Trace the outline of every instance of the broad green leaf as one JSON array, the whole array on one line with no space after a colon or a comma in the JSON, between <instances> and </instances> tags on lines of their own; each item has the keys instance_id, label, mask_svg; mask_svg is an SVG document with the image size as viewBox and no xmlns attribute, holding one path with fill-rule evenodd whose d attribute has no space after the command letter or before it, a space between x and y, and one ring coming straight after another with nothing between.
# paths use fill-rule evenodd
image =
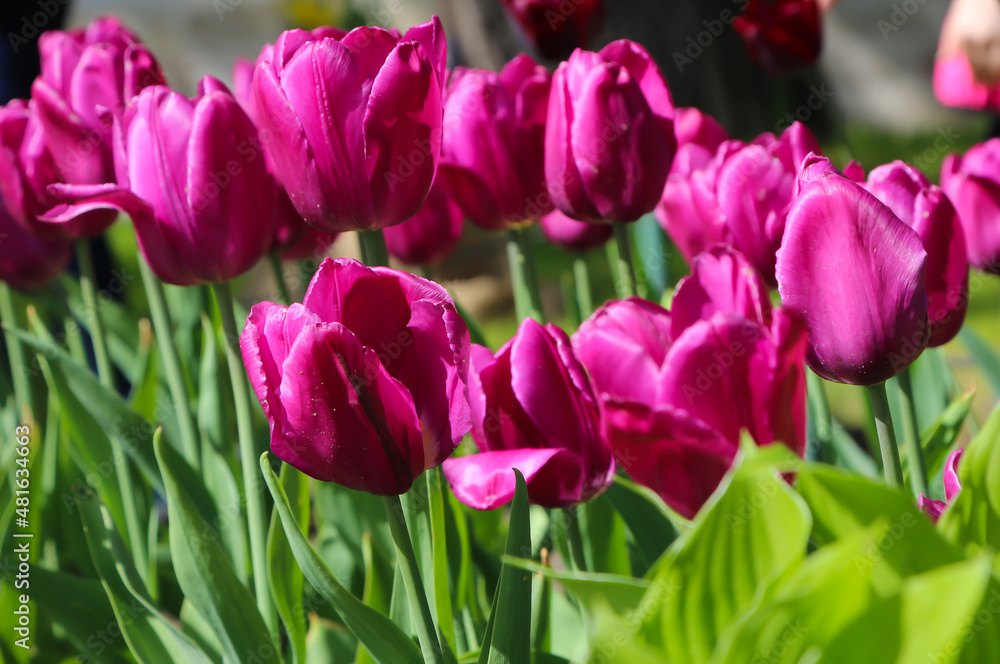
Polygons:
<instances>
[{"instance_id":1,"label":"broad green leaf","mask_svg":"<svg viewBox=\"0 0 1000 664\"><path fill-rule=\"evenodd\" d=\"M964 343L971 353L977 365L987 377L993 389L995 396L1000 396L1000 359L988 343L981 338L969 325L964 325L960 331L958 337Z\"/></svg>"},{"instance_id":2,"label":"broad green leaf","mask_svg":"<svg viewBox=\"0 0 1000 664\"><path fill-rule=\"evenodd\" d=\"M365 646L375 661L381 664L421 664L422 660L420 652L415 643L388 618L374 609L365 605L346 589L334 576L304 536L283 488L270 466L265 452L260 459L260 466L272 495L286 535L296 560L309 582L340 614L345 624Z\"/></svg>"},{"instance_id":3,"label":"broad green leaf","mask_svg":"<svg viewBox=\"0 0 1000 664\"><path fill-rule=\"evenodd\" d=\"M186 597L205 619L219 638L226 662L236 664L254 655L262 662L281 662L281 657L257 608L253 595L239 580L228 557L218 542L214 530L202 517L188 493L194 490L180 478L191 478L194 473L180 454L157 435L154 440L154 448L163 475L169 511L169 533L171 557L178 582Z\"/></svg>"},{"instance_id":4,"label":"broad green leaf","mask_svg":"<svg viewBox=\"0 0 1000 664\"><path fill-rule=\"evenodd\" d=\"M961 490L939 521L938 528L948 539L969 551L976 551L986 546L994 552L1000 551L1000 408L996 408L980 431L965 449L957 469Z\"/></svg>"},{"instance_id":5,"label":"broad green leaf","mask_svg":"<svg viewBox=\"0 0 1000 664\"><path fill-rule=\"evenodd\" d=\"M366 531L362 537L362 549L365 562L365 578L364 593L362 599L364 604L386 615L390 615L395 566L394 561L390 563L388 556L384 553L375 550L376 545L370 533ZM359 643L355 664L370 664L374 661L361 644Z\"/></svg>"},{"instance_id":6,"label":"broad green leaf","mask_svg":"<svg viewBox=\"0 0 1000 664\"><path fill-rule=\"evenodd\" d=\"M841 632L833 644L825 650L817 664L841 664L845 662L863 662L867 664L948 664L956 662L975 622L977 613L982 605L991 580L991 565L988 557L980 557L949 565L906 579L899 594L881 602Z\"/></svg>"},{"instance_id":7,"label":"broad green leaf","mask_svg":"<svg viewBox=\"0 0 1000 664\"><path fill-rule=\"evenodd\" d=\"M267 559L268 579L277 610L290 642L294 664L304 664L306 657L306 638L307 632L306 617L302 607L303 601L304 580L302 572L297 566L278 514L275 509L271 517L267 542ZM294 517L304 537L308 532L310 510L308 477L289 464L283 464L280 475L280 481L290 499Z\"/></svg>"},{"instance_id":8,"label":"broad green leaf","mask_svg":"<svg viewBox=\"0 0 1000 664\"><path fill-rule=\"evenodd\" d=\"M625 522L606 495L601 495L591 501L576 508L576 516L579 520L579 526L583 541L587 570L592 572L618 574L628 576L632 575L627 543Z\"/></svg>"},{"instance_id":9,"label":"broad green leaf","mask_svg":"<svg viewBox=\"0 0 1000 664\"><path fill-rule=\"evenodd\" d=\"M119 437L127 454L135 462L146 478L157 489L162 490L163 484L156 461L152 453L152 440L155 427L151 422L132 410L120 395L105 388L90 370L77 364L68 353L53 344L18 330L11 330L16 336L47 360L53 375L63 380L74 396L99 424L101 429Z\"/></svg>"},{"instance_id":10,"label":"broad green leaf","mask_svg":"<svg viewBox=\"0 0 1000 664\"><path fill-rule=\"evenodd\" d=\"M527 559L505 556L503 560L505 564L557 581L588 610L593 611L609 608L620 615L637 608L651 585L650 581L617 574L583 572L568 570L557 570Z\"/></svg>"},{"instance_id":11,"label":"broad green leaf","mask_svg":"<svg viewBox=\"0 0 1000 664\"><path fill-rule=\"evenodd\" d=\"M808 504L813 514L813 536L821 543L828 543L867 528L884 519L888 519L890 525L886 535L867 553L862 562L878 567L877 582L897 585L900 578L927 571L958 560L959 552L940 536L926 516L918 511L911 497L902 491L892 489L877 481L867 479L830 466L809 464L798 476L796 487Z\"/></svg>"},{"instance_id":12,"label":"broad green leaf","mask_svg":"<svg viewBox=\"0 0 1000 664\"><path fill-rule=\"evenodd\" d=\"M840 422L833 420L831 434L836 464L855 471L867 477L874 478L881 478L881 471L875 461L864 451Z\"/></svg>"},{"instance_id":13,"label":"broad green leaf","mask_svg":"<svg viewBox=\"0 0 1000 664\"><path fill-rule=\"evenodd\" d=\"M810 530L810 515L804 502L779 475L777 469L786 466L794 456L779 444L760 448L744 445L734 465L712 497L695 518L692 530L679 538L652 572L653 583L637 611L646 618L643 633L649 644L664 651L667 660L679 664L708 662L723 632L753 609L756 596L778 577L795 568L804 557Z\"/></svg>"},{"instance_id":14,"label":"broad green leaf","mask_svg":"<svg viewBox=\"0 0 1000 664\"><path fill-rule=\"evenodd\" d=\"M80 510L91 556L116 617L118 626L130 650L140 662L152 664L176 661L208 664L212 661L186 636L170 624L150 602L138 574L127 555L125 546L115 530L107 511L102 509L95 499L82 501Z\"/></svg>"},{"instance_id":15,"label":"broad green leaf","mask_svg":"<svg viewBox=\"0 0 1000 664\"><path fill-rule=\"evenodd\" d=\"M443 474L439 468L434 468L424 473L428 497L428 515L430 524L432 573L432 600L434 608L434 615L440 634L443 638L442 647L446 651L446 657L456 652L456 637L455 633L451 582L448 555Z\"/></svg>"},{"instance_id":16,"label":"broad green leaf","mask_svg":"<svg viewBox=\"0 0 1000 664\"><path fill-rule=\"evenodd\" d=\"M667 515L662 499L650 490L620 476L616 476L614 482L604 494L613 505L624 521L643 568L634 570L636 574L643 575L662 555L678 535L677 528Z\"/></svg>"},{"instance_id":17,"label":"broad green leaf","mask_svg":"<svg viewBox=\"0 0 1000 664\"><path fill-rule=\"evenodd\" d=\"M531 573L504 562L490 617L492 629L488 629L488 645L484 642L479 660L480 664L520 664L530 659ZM531 551L529 514L526 484L520 472L514 469L517 485L510 512L510 523L505 551L507 557L530 555Z\"/></svg>"},{"instance_id":18,"label":"broad green leaf","mask_svg":"<svg viewBox=\"0 0 1000 664\"><path fill-rule=\"evenodd\" d=\"M973 388L953 401L931 427L924 432L921 437L921 444L923 448L929 476L934 477L939 474L953 445L960 435L966 418L971 410L975 389Z\"/></svg>"}]
</instances>

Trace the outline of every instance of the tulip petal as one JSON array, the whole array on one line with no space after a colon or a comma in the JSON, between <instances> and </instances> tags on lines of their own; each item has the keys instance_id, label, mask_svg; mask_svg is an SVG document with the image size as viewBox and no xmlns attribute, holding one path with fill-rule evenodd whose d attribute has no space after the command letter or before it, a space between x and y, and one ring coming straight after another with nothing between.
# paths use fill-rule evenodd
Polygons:
<instances>
[{"instance_id":1,"label":"tulip petal","mask_svg":"<svg viewBox=\"0 0 1000 664\"><path fill-rule=\"evenodd\" d=\"M914 229L918 234L927 252L926 273L926 287L928 298L928 317L931 328L929 346L936 347L948 342L957 335L964 321L969 297L969 265L965 235L954 208L948 198L939 187L932 186L917 195L913 212Z\"/></svg>"},{"instance_id":2,"label":"tulip petal","mask_svg":"<svg viewBox=\"0 0 1000 664\"><path fill-rule=\"evenodd\" d=\"M442 468L455 496L463 503L475 509L489 510L508 503L513 497L516 483L513 469L519 470L524 477L527 485L529 502L551 508L565 507L577 502L573 497L579 495L581 461L576 455L565 449L543 449L518 449L487 452L448 459L443 463Z\"/></svg>"},{"instance_id":3,"label":"tulip petal","mask_svg":"<svg viewBox=\"0 0 1000 664\"><path fill-rule=\"evenodd\" d=\"M993 274L1000 274L1000 184L989 179L959 172L947 177L944 168L942 174L942 184L957 211L966 238L969 262L978 269Z\"/></svg>"},{"instance_id":4,"label":"tulip petal","mask_svg":"<svg viewBox=\"0 0 1000 664\"><path fill-rule=\"evenodd\" d=\"M964 451L960 449L955 451L950 454L946 461L943 473L943 482L945 495L946 499L950 504L961 490L961 485L957 471L960 460Z\"/></svg>"}]
</instances>

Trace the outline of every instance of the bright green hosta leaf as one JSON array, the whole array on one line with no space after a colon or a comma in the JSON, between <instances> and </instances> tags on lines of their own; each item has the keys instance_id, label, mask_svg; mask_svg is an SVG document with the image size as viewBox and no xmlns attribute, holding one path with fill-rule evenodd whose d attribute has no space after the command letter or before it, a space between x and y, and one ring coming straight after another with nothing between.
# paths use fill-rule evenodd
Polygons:
<instances>
[{"instance_id":1,"label":"bright green hosta leaf","mask_svg":"<svg viewBox=\"0 0 1000 664\"><path fill-rule=\"evenodd\" d=\"M258 610L253 595L240 581L228 557L219 543L213 527L205 521L190 497L194 473L180 454L167 445L158 434L153 442L163 475L169 511L169 534L171 557L178 582L186 597L211 627L221 643L226 663L236 664L254 656L262 662L281 662L281 657Z\"/></svg>"},{"instance_id":2,"label":"bright green hosta leaf","mask_svg":"<svg viewBox=\"0 0 1000 664\"><path fill-rule=\"evenodd\" d=\"M979 433L965 449L958 467L958 474L962 489L951 505L942 516L938 528L947 538L971 552L986 547L995 552L1000 551L1000 408L996 408Z\"/></svg>"},{"instance_id":3,"label":"bright green hosta leaf","mask_svg":"<svg viewBox=\"0 0 1000 664\"><path fill-rule=\"evenodd\" d=\"M386 616L361 602L337 580L304 535L296 518L284 489L268 463L267 452L260 457L260 466L275 502L275 506L297 563L310 583L339 613L345 624L365 647L374 660L380 664L421 664L422 660L420 652L415 643Z\"/></svg>"}]
</instances>

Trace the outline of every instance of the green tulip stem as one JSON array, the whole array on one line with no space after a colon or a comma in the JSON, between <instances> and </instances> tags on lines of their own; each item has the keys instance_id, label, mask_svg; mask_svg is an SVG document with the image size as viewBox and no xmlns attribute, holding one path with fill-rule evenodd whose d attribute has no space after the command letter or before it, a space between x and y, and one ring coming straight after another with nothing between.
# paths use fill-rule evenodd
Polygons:
<instances>
[{"instance_id":1,"label":"green tulip stem","mask_svg":"<svg viewBox=\"0 0 1000 664\"><path fill-rule=\"evenodd\" d=\"M904 438L908 457L911 485L916 496L928 495L928 481L926 465L920 439L920 431L916 411L910 367L908 366L899 375L897 379L900 390L900 408L902 413Z\"/></svg>"},{"instance_id":2,"label":"green tulip stem","mask_svg":"<svg viewBox=\"0 0 1000 664\"><path fill-rule=\"evenodd\" d=\"M4 323L6 343L15 397L18 405L21 419L19 423L30 427L34 427L34 411L32 407L32 392L27 377L27 365L25 361L25 353L23 344L10 330L20 328L14 296L11 288L5 281L0 281L0 316Z\"/></svg>"},{"instance_id":3,"label":"green tulip stem","mask_svg":"<svg viewBox=\"0 0 1000 664\"><path fill-rule=\"evenodd\" d=\"M620 298L627 298L637 294L637 279L631 252L628 225L623 223L612 224L617 247L618 278L616 282L617 288L617 293Z\"/></svg>"},{"instance_id":4,"label":"green tulip stem","mask_svg":"<svg viewBox=\"0 0 1000 664\"><path fill-rule=\"evenodd\" d=\"M362 262L369 266L389 266L389 258L383 231L381 230L359 230L358 233L362 257Z\"/></svg>"},{"instance_id":5,"label":"green tulip stem","mask_svg":"<svg viewBox=\"0 0 1000 664\"><path fill-rule=\"evenodd\" d=\"M425 664L444 664L444 658L421 577L419 567L406 524L402 505L398 495L384 496L385 505L391 536L395 545L400 572L409 602L411 615L413 619Z\"/></svg>"},{"instance_id":6,"label":"green tulip stem","mask_svg":"<svg viewBox=\"0 0 1000 664\"><path fill-rule=\"evenodd\" d=\"M279 637L277 616L268 585L266 548L267 524L263 496L264 488L263 477L255 461L265 450L257 448L254 442L251 403L247 379L239 346L240 333L234 314L234 305L231 290L228 282L213 284L213 290L221 319L226 343L226 356L235 404L238 437L245 492L255 596L259 610L273 638L277 641Z\"/></svg>"},{"instance_id":7,"label":"green tulip stem","mask_svg":"<svg viewBox=\"0 0 1000 664\"><path fill-rule=\"evenodd\" d=\"M176 412L185 458L196 472L200 472L201 464L199 437L191 409L189 396L178 351L174 341L173 325L167 305L163 285L153 273L141 255L138 261L144 283L150 310L153 327L159 348L167 383Z\"/></svg>"},{"instance_id":8,"label":"green tulip stem","mask_svg":"<svg viewBox=\"0 0 1000 664\"><path fill-rule=\"evenodd\" d=\"M281 304L288 305L292 304L292 298L290 289L286 280L280 255L277 251L273 251L268 254L268 259L278 291L281 300Z\"/></svg>"},{"instance_id":9,"label":"green tulip stem","mask_svg":"<svg viewBox=\"0 0 1000 664\"><path fill-rule=\"evenodd\" d=\"M528 227L517 227L508 229L507 250L517 317L519 321L529 317L541 323L545 323L531 240Z\"/></svg>"},{"instance_id":10,"label":"green tulip stem","mask_svg":"<svg viewBox=\"0 0 1000 664\"><path fill-rule=\"evenodd\" d=\"M586 320L594 311L593 301L588 266L585 258L581 256L577 256L574 261L573 267L576 303L578 308L581 320Z\"/></svg>"},{"instance_id":11,"label":"green tulip stem","mask_svg":"<svg viewBox=\"0 0 1000 664\"><path fill-rule=\"evenodd\" d=\"M892 487L902 487L902 474L900 458L896 440L884 382L867 387L873 411L883 464L883 470L887 486Z\"/></svg>"},{"instance_id":12,"label":"green tulip stem","mask_svg":"<svg viewBox=\"0 0 1000 664\"><path fill-rule=\"evenodd\" d=\"M105 329L99 306L96 285L96 272L88 239L78 239L75 246L80 273L80 284L83 301L87 310L85 315L88 322L100 383L110 391L116 391L114 372L108 349ZM147 528L140 521L136 494L129 462L121 441L117 435L109 435L115 472L122 498L125 522L130 548L138 568L145 579L148 572L145 535Z\"/></svg>"},{"instance_id":13,"label":"green tulip stem","mask_svg":"<svg viewBox=\"0 0 1000 664\"><path fill-rule=\"evenodd\" d=\"M833 443L832 428L832 419L823 378L807 368L808 406L809 417L812 421L819 447L815 456L816 460L824 460L831 452Z\"/></svg>"},{"instance_id":14,"label":"green tulip stem","mask_svg":"<svg viewBox=\"0 0 1000 664\"><path fill-rule=\"evenodd\" d=\"M563 517L572 560L573 566L577 571L586 572L587 568L583 540L579 522L584 505L580 505L572 509L563 509Z\"/></svg>"}]
</instances>

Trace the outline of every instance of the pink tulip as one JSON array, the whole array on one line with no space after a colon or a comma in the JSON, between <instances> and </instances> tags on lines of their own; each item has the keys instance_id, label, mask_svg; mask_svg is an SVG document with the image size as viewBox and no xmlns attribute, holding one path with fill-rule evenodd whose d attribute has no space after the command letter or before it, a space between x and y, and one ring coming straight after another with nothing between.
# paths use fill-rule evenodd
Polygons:
<instances>
[{"instance_id":1,"label":"pink tulip","mask_svg":"<svg viewBox=\"0 0 1000 664\"><path fill-rule=\"evenodd\" d=\"M953 205L940 187L931 184L921 172L901 161L897 161L875 168L869 175L866 188L890 208L897 217L918 233L927 255L925 274L930 332L929 347L941 346L956 336L964 321L968 298L969 267L965 235Z\"/></svg>"},{"instance_id":2,"label":"pink tulip","mask_svg":"<svg viewBox=\"0 0 1000 664\"><path fill-rule=\"evenodd\" d=\"M97 184L113 182L115 177L112 149L112 119L121 117L128 102L144 87L166 83L159 64L138 37L111 15L95 19L83 29L45 32L39 39L41 73L32 86L32 99L36 105L46 144L55 158L55 165L63 181L75 184Z\"/></svg>"},{"instance_id":3,"label":"pink tulip","mask_svg":"<svg viewBox=\"0 0 1000 664\"><path fill-rule=\"evenodd\" d=\"M554 211L541 218L540 223L543 233L549 242L573 252L583 253L604 245L613 236L613 230L610 225L602 224L596 224L578 221L558 211Z\"/></svg>"},{"instance_id":4,"label":"pink tulip","mask_svg":"<svg viewBox=\"0 0 1000 664\"><path fill-rule=\"evenodd\" d=\"M996 113L1000 112L1000 84L988 84L977 81L967 55L960 50L948 56L940 58L935 62L933 76L933 88L938 101L945 106L978 110L987 110Z\"/></svg>"},{"instance_id":5,"label":"pink tulip","mask_svg":"<svg viewBox=\"0 0 1000 664\"><path fill-rule=\"evenodd\" d=\"M469 387L473 437L479 448L478 454L448 459L442 467L457 498L475 509L491 509L507 503L513 498L515 486L514 468L520 470L527 484L529 501L545 507L567 507L589 500L604 491L614 478L615 464L611 451L601 438L596 400L585 372L575 357L566 333L551 325L544 326L527 317L522 323L516 335L494 355L484 346L473 347Z\"/></svg>"},{"instance_id":6,"label":"pink tulip","mask_svg":"<svg viewBox=\"0 0 1000 664\"><path fill-rule=\"evenodd\" d=\"M604 11L603 0L500 0L502 4L523 29L526 37L534 44L541 54L552 59L562 59L569 56L575 48L585 48L593 35L597 33L603 23Z\"/></svg>"},{"instance_id":7,"label":"pink tulip","mask_svg":"<svg viewBox=\"0 0 1000 664\"><path fill-rule=\"evenodd\" d=\"M453 451L470 427L467 388L469 332L445 290L433 282L384 267L369 268L351 259L325 259L308 287L303 303L286 307L267 302L253 306L242 334L241 347L249 378L270 425L272 449L277 456L312 477L379 495L404 494L425 470L440 465ZM379 316L372 316L372 303L378 303Z\"/></svg>"},{"instance_id":8,"label":"pink tulip","mask_svg":"<svg viewBox=\"0 0 1000 664\"><path fill-rule=\"evenodd\" d=\"M610 43L598 53L578 50L559 66L553 78L545 136L545 172L548 189L557 208L573 218L590 221L631 222L654 209L662 193L676 148L673 126L674 106L666 83L652 57L639 45L626 39Z\"/></svg>"},{"instance_id":9,"label":"pink tulip","mask_svg":"<svg viewBox=\"0 0 1000 664\"><path fill-rule=\"evenodd\" d=\"M161 85L144 89L134 100L123 117L119 152L116 156L119 185L54 187L68 203L50 213L54 219L71 218L89 210L115 208L131 214L140 249L155 274L168 283L183 285L226 281L247 271L270 250L274 238L276 185L257 149L257 129L229 91L218 81L208 76L200 82L198 95L193 101Z\"/></svg>"},{"instance_id":10,"label":"pink tulip","mask_svg":"<svg viewBox=\"0 0 1000 664\"><path fill-rule=\"evenodd\" d=\"M943 473L943 480L945 495L945 501L940 501L928 498L923 495L919 495L917 503L919 509L928 515L935 523L954 500L962 488L957 472L957 467L963 453L961 449L953 452L947 457Z\"/></svg>"},{"instance_id":11,"label":"pink tulip","mask_svg":"<svg viewBox=\"0 0 1000 664\"><path fill-rule=\"evenodd\" d=\"M672 312L637 297L610 303L598 310L573 336L574 349L590 373L601 404L604 435L613 448L618 463L638 482L652 488L678 513L691 519L714 491L737 454L741 430L747 430L759 446L781 441L801 456L805 448L805 377L803 363L808 343L800 317L782 308L772 309L765 286L744 257L728 247L717 247L693 260L693 273L677 286Z\"/></svg>"},{"instance_id":12,"label":"pink tulip","mask_svg":"<svg viewBox=\"0 0 1000 664\"><path fill-rule=\"evenodd\" d=\"M255 71L252 86L261 136L280 179L301 215L314 227L327 232L382 228L398 224L416 213L428 193L438 164L441 144L442 100L446 47L442 24L436 18L401 35L396 31L364 26L347 33L292 30L282 33L273 48L264 50Z\"/></svg>"},{"instance_id":13,"label":"pink tulip","mask_svg":"<svg viewBox=\"0 0 1000 664\"><path fill-rule=\"evenodd\" d=\"M385 229L384 233L387 249L390 255L410 265L427 265L439 263L452 253L461 238L463 228L464 216L459 206L446 190L442 180L436 180L420 210L412 217L401 224Z\"/></svg>"},{"instance_id":14,"label":"pink tulip","mask_svg":"<svg viewBox=\"0 0 1000 664\"><path fill-rule=\"evenodd\" d=\"M941 172L941 185L956 209L966 237L969 263L978 269L993 274L1000 274L1000 139L994 138L972 147L963 155L949 155L943 162Z\"/></svg>"},{"instance_id":15,"label":"pink tulip","mask_svg":"<svg viewBox=\"0 0 1000 664\"><path fill-rule=\"evenodd\" d=\"M508 63L499 74L490 71L458 68L451 75L445 100L444 133L439 177L444 178L450 191L471 221L486 229L502 229L536 220L553 209L552 200L546 190L544 162L540 157L544 149L546 116L552 75L528 56L521 54Z\"/></svg>"},{"instance_id":16,"label":"pink tulip","mask_svg":"<svg viewBox=\"0 0 1000 664\"><path fill-rule=\"evenodd\" d=\"M73 244L66 241L50 241L41 239L37 235L26 230L14 220L6 208L0 203L0 280L20 290L33 290L43 288L66 269L72 254Z\"/></svg>"},{"instance_id":17,"label":"pink tulip","mask_svg":"<svg viewBox=\"0 0 1000 664\"><path fill-rule=\"evenodd\" d=\"M927 256L918 234L904 223L890 209L859 184L841 175L824 157L807 157L797 184L797 194L787 218L785 233L777 258L777 284L784 304L802 315L809 331L809 363L812 370L831 381L872 386L902 372L928 344L928 302L925 284L925 264Z\"/></svg>"},{"instance_id":18,"label":"pink tulip","mask_svg":"<svg viewBox=\"0 0 1000 664\"><path fill-rule=\"evenodd\" d=\"M0 190L6 212L25 229L45 239L74 239L101 235L117 218L116 211L96 210L67 218L57 223L46 218L46 212L59 202L49 190L50 185L60 184L59 171L44 139L44 131L34 104L28 104L21 100L13 100L0 109Z\"/></svg>"}]
</instances>

